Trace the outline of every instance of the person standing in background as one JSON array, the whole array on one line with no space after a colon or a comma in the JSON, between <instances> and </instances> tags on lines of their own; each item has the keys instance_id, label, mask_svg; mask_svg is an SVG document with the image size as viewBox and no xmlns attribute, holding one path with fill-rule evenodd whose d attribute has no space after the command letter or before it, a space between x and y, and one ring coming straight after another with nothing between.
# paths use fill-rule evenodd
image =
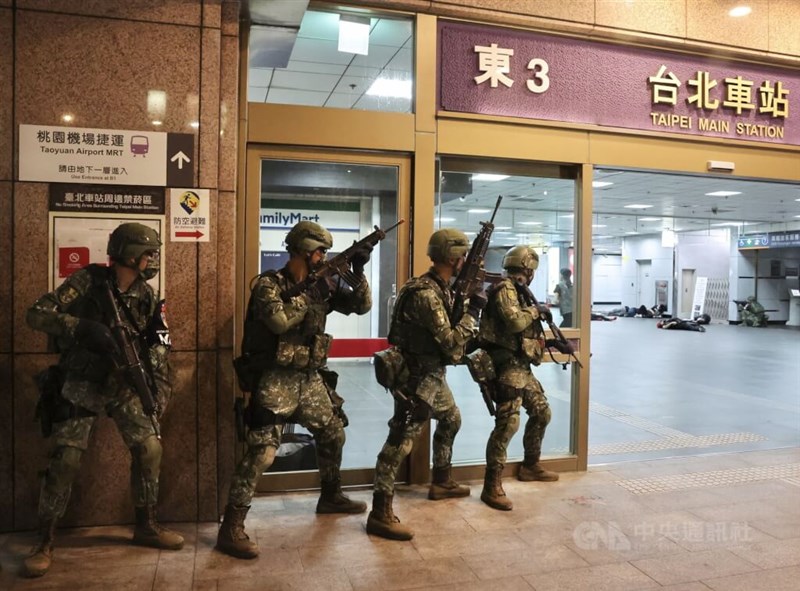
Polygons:
<instances>
[{"instance_id":1,"label":"person standing in background","mask_svg":"<svg viewBox=\"0 0 800 591\"><path fill-rule=\"evenodd\" d=\"M559 327L572 327L573 295L573 284L571 280L572 272L567 268L562 268L560 272L561 279L554 291L558 297L558 303L562 317Z\"/></svg>"}]
</instances>

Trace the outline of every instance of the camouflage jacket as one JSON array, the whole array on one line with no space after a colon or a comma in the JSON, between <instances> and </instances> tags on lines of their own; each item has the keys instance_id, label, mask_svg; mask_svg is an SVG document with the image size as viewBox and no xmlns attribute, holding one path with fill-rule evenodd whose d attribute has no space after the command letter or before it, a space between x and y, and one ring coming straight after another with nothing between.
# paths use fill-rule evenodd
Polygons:
<instances>
[{"instance_id":1,"label":"camouflage jacket","mask_svg":"<svg viewBox=\"0 0 800 591\"><path fill-rule=\"evenodd\" d=\"M300 369L321 367L325 362L332 337L325 334L327 315L334 311L347 315L354 313L361 315L366 314L372 307L371 290L365 278L355 290L340 280L327 301L315 301L304 295L293 297L286 303L281 297L281 293L295 285L286 268L277 271L269 271L259 276L251 294L245 326L242 351L261 358L263 369L276 366L291 367Z\"/></svg>"},{"instance_id":2,"label":"camouflage jacket","mask_svg":"<svg viewBox=\"0 0 800 591\"><path fill-rule=\"evenodd\" d=\"M104 295L104 280L108 277L115 283L115 276L112 269L96 265L91 265L75 272L53 291L42 296L27 310L26 321L33 328L44 332L54 338L57 349L61 355L59 363L66 372L67 383L88 382L95 386L84 388L65 388L65 392L83 391L82 400L69 399L75 403L95 410L115 396L117 389L126 385L113 370L114 363L110 356L90 352L75 340L75 330L81 318L98 321L110 326L111 322L102 303ZM153 288L139 277L120 297L130 311L137 332L141 333L146 343L160 400L164 406L171 395L169 376L168 354L169 348L151 333L151 326L162 321L163 310ZM128 322L127 314L121 313L124 322Z\"/></svg>"},{"instance_id":3,"label":"camouflage jacket","mask_svg":"<svg viewBox=\"0 0 800 591\"><path fill-rule=\"evenodd\" d=\"M453 328L450 317L453 303L453 296L450 288L432 268L425 274L410 280L400 289L394 309L389 336L389 342L400 348L409 359L412 372L416 363L424 368L458 364L463 359L468 345L477 334L477 322L470 314L465 314Z\"/></svg>"},{"instance_id":4,"label":"camouflage jacket","mask_svg":"<svg viewBox=\"0 0 800 591\"><path fill-rule=\"evenodd\" d=\"M482 315L478 340L481 347L489 351L495 363L501 365L512 356L518 358L524 362L538 365L542 360L544 343L543 331L537 310L520 297L513 279L506 277L489 291L487 306Z\"/></svg>"}]
</instances>

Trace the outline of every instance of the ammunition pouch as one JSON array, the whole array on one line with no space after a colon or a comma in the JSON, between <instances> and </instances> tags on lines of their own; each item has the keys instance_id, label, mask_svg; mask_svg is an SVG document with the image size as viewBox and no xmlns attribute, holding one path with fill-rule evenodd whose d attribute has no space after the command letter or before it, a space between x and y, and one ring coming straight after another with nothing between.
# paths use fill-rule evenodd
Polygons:
<instances>
[{"instance_id":1,"label":"ammunition pouch","mask_svg":"<svg viewBox=\"0 0 800 591\"><path fill-rule=\"evenodd\" d=\"M539 365L543 355L543 349L544 343L543 339L529 337L523 336L520 340L520 348L521 352L529 361L535 365Z\"/></svg>"},{"instance_id":2,"label":"ammunition pouch","mask_svg":"<svg viewBox=\"0 0 800 591\"><path fill-rule=\"evenodd\" d=\"M36 406L35 417L39 419L42 435L46 438L51 435L55 424L74 418L97 416L93 412L75 405L63 397L61 393L64 384L65 376L63 371L59 366L54 365L37 374L34 378L40 393Z\"/></svg>"},{"instance_id":3,"label":"ammunition pouch","mask_svg":"<svg viewBox=\"0 0 800 591\"><path fill-rule=\"evenodd\" d=\"M395 347L391 347L373 354L375 376L378 383L382 386L391 391L395 391L406 385L409 381L411 377L410 371L403 355L399 349Z\"/></svg>"},{"instance_id":4,"label":"ammunition pouch","mask_svg":"<svg viewBox=\"0 0 800 591\"><path fill-rule=\"evenodd\" d=\"M275 357L275 362L278 366L296 369L317 369L325 365L333 337L327 333L312 335L310 345L298 344L283 340L279 341Z\"/></svg>"},{"instance_id":5,"label":"ammunition pouch","mask_svg":"<svg viewBox=\"0 0 800 591\"><path fill-rule=\"evenodd\" d=\"M465 357L466 364L469 370L470 374L474 381L480 384L494 381L497 377L494 365L490 355L485 349L477 349Z\"/></svg>"}]
</instances>

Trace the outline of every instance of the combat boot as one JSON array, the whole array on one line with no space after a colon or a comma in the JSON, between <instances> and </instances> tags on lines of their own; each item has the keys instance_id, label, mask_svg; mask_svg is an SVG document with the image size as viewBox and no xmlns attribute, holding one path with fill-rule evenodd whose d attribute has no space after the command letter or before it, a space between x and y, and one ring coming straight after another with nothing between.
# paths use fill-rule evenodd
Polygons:
<instances>
[{"instance_id":1,"label":"combat boot","mask_svg":"<svg viewBox=\"0 0 800 591\"><path fill-rule=\"evenodd\" d=\"M450 498L456 498L469 496L471 489L467 486L461 485L452 479L451 474L451 465L441 468L433 467L432 482L429 489L428 499L433 500L440 500Z\"/></svg>"},{"instance_id":2,"label":"combat boot","mask_svg":"<svg viewBox=\"0 0 800 591\"><path fill-rule=\"evenodd\" d=\"M369 514L366 528L367 533L388 539L405 541L413 538L414 534L412 530L405 526L401 525L399 518L393 512L393 493L375 492L373 495L373 500L372 509Z\"/></svg>"},{"instance_id":3,"label":"combat boot","mask_svg":"<svg viewBox=\"0 0 800 591\"><path fill-rule=\"evenodd\" d=\"M502 485L502 468L491 468L487 467L484 480L483 490L480 497L483 502L495 509L505 511L509 511L513 509L513 502L507 497Z\"/></svg>"},{"instance_id":4,"label":"combat boot","mask_svg":"<svg viewBox=\"0 0 800 591\"><path fill-rule=\"evenodd\" d=\"M220 551L237 558L250 559L258 557L259 553L258 545L254 542L250 541L249 537L244 530L244 520L250 508L249 506L236 506L228 504L225 509L225 514L218 533L216 548Z\"/></svg>"},{"instance_id":5,"label":"combat boot","mask_svg":"<svg viewBox=\"0 0 800 591\"><path fill-rule=\"evenodd\" d=\"M336 514L340 513L353 514L363 513L366 509L366 503L361 501L353 501L342 492L339 478L333 481L321 483L321 493L316 508L316 513L321 514Z\"/></svg>"},{"instance_id":6,"label":"combat boot","mask_svg":"<svg viewBox=\"0 0 800 591\"><path fill-rule=\"evenodd\" d=\"M40 542L33 550L31 555L24 560L23 570L23 574L28 577L40 577L46 574L51 566L53 553L53 546L56 522L55 518L41 522L40 526L41 538Z\"/></svg>"},{"instance_id":7,"label":"combat boot","mask_svg":"<svg viewBox=\"0 0 800 591\"><path fill-rule=\"evenodd\" d=\"M146 505L145 507L135 507L136 517L136 522L134 531L133 542L139 545L169 550L180 550L184 544L184 538L179 534L161 526L156 519L154 505Z\"/></svg>"},{"instance_id":8,"label":"combat boot","mask_svg":"<svg viewBox=\"0 0 800 591\"><path fill-rule=\"evenodd\" d=\"M559 477L558 473L546 470L537 462L530 462L524 461L520 466L517 479L521 481L557 481Z\"/></svg>"}]
</instances>

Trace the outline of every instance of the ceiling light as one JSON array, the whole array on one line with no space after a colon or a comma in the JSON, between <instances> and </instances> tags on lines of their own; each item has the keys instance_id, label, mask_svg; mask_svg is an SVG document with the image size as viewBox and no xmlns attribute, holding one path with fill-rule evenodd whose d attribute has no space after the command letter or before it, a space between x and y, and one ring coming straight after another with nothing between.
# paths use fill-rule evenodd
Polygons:
<instances>
[{"instance_id":1,"label":"ceiling light","mask_svg":"<svg viewBox=\"0 0 800 591\"><path fill-rule=\"evenodd\" d=\"M350 53L362 55L368 55L368 51L370 28L370 18L352 15L339 14L338 52Z\"/></svg>"},{"instance_id":2,"label":"ceiling light","mask_svg":"<svg viewBox=\"0 0 800 591\"><path fill-rule=\"evenodd\" d=\"M508 226L496 226L495 229L495 231L505 231L512 230L512 227Z\"/></svg>"},{"instance_id":3,"label":"ceiling light","mask_svg":"<svg viewBox=\"0 0 800 591\"><path fill-rule=\"evenodd\" d=\"M595 228L603 228L607 227L606 225L602 224L593 224L592 227Z\"/></svg>"},{"instance_id":4,"label":"ceiling light","mask_svg":"<svg viewBox=\"0 0 800 591\"><path fill-rule=\"evenodd\" d=\"M480 173L477 174L473 174L471 178L473 182L474 181L483 181L494 182L503 180L509 178L509 175L490 174Z\"/></svg>"},{"instance_id":5,"label":"ceiling light","mask_svg":"<svg viewBox=\"0 0 800 591\"><path fill-rule=\"evenodd\" d=\"M800 202L800 198L796 199L794 200Z\"/></svg>"},{"instance_id":6,"label":"ceiling light","mask_svg":"<svg viewBox=\"0 0 800 591\"><path fill-rule=\"evenodd\" d=\"M442 217L437 220L440 222L454 222L455 220L455 218L451 217Z\"/></svg>"},{"instance_id":7,"label":"ceiling light","mask_svg":"<svg viewBox=\"0 0 800 591\"><path fill-rule=\"evenodd\" d=\"M159 120L156 120L152 121L152 123L154 126L160 126L164 123L163 122Z\"/></svg>"},{"instance_id":8,"label":"ceiling light","mask_svg":"<svg viewBox=\"0 0 800 591\"><path fill-rule=\"evenodd\" d=\"M714 196L725 197L730 196L737 195L741 194L741 192L731 191L717 191L715 192L707 193L704 195L709 196Z\"/></svg>"},{"instance_id":9,"label":"ceiling light","mask_svg":"<svg viewBox=\"0 0 800 591\"><path fill-rule=\"evenodd\" d=\"M645 209L653 207L653 205L641 204L628 204L630 205L625 205L624 208L635 209Z\"/></svg>"},{"instance_id":10,"label":"ceiling light","mask_svg":"<svg viewBox=\"0 0 800 591\"><path fill-rule=\"evenodd\" d=\"M729 16L734 17L741 17L749 15L752 11L751 7L744 5L732 8L729 12Z\"/></svg>"},{"instance_id":11,"label":"ceiling light","mask_svg":"<svg viewBox=\"0 0 800 591\"><path fill-rule=\"evenodd\" d=\"M519 222L520 225L533 226L543 225L542 224L542 222L531 221L528 221L524 222Z\"/></svg>"},{"instance_id":12,"label":"ceiling light","mask_svg":"<svg viewBox=\"0 0 800 591\"><path fill-rule=\"evenodd\" d=\"M639 221L646 222L655 221L659 221L662 219L658 217L644 217L642 218L638 218Z\"/></svg>"},{"instance_id":13,"label":"ceiling light","mask_svg":"<svg viewBox=\"0 0 800 591\"><path fill-rule=\"evenodd\" d=\"M626 234L633 235L638 235L639 233L635 231L627 231Z\"/></svg>"},{"instance_id":14,"label":"ceiling light","mask_svg":"<svg viewBox=\"0 0 800 591\"><path fill-rule=\"evenodd\" d=\"M377 78L366 92L367 95L382 97L412 99L412 80L389 79L385 78Z\"/></svg>"},{"instance_id":15,"label":"ceiling light","mask_svg":"<svg viewBox=\"0 0 800 591\"><path fill-rule=\"evenodd\" d=\"M565 218L573 218L574 216L574 214L564 214L566 215L561 215L558 217Z\"/></svg>"},{"instance_id":16,"label":"ceiling light","mask_svg":"<svg viewBox=\"0 0 800 591\"><path fill-rule=\"evenodd\" d=\"M605 181L593 181L591 185L595 188L600 188L614 184L613 182Z\"/></svg>"},{"instance_id":17,"label":"ceiling light","mask_svg":"<svg viewBox=\"0 0 800 591\"><path fill-rule=\"evenodd\" d=\"M795 215L794 217L796 218L800 218L800 215Z\"/></svg>"},{"instance_id":18,"label":"ceiling light","mask_svg":"<svg viewBox=\"0 0 800 591\"><path fill-rule=\"evenodd\" d=\"M468 213L479 214L488 213L493 210L487 209L475 208L477 209L470 209L469 208Z\"/></svg>"},{"instance_id":19,"label":"ceiling light","mask_svg":"<svg viewBox=\"0 0 800 591\"><path fill-rule=\"evenodd\" d=\"M69 114L65 114L62 116L62 120L67 123L69 123L73 121L74 119L73 115Z\"/></svg>"}]
</instances>

